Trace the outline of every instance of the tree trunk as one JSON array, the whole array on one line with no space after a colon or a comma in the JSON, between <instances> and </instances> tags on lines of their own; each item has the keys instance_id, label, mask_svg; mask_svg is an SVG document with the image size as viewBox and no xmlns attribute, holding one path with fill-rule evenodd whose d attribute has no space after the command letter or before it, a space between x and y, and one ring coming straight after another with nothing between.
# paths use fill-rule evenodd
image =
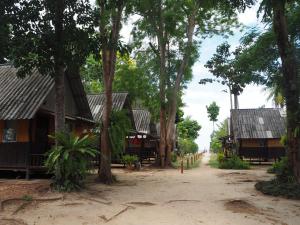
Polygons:
<instances>
[{"instance_id":1,"label":"tree trunk","mask_svg":"<svg viewBox=\"0 0 300 225\"><path fill-rule=\"evenodd\" d=\"M167 151L166 164L167 166L171 165L171 153L173 150L174 144L173 146L174 140L175 124L177 108L177 100L178 94L180 90L181 84L185 70L187 66L188 60L190 56L193 40L194 31L195 27L195 20L197 9L196 7L193 12L191 14L188 19L187 32L187 44L179 69L178 69L176 78L175 85L173 88L172 93L169 97L169 103L168 118L166 134L167 146Z\"/></svg>"},{"instance_id":2,"label":"tree trunk","mask_svg":"<svg viewBox=\"0 0 300 225\"><path fill-rule=\"evenodd\" d=\"M113 178L111 170L111 157L112 149L109 134L110 121L110 117L112 112L112 86L114 78L116 61L117 55L117 44L119 39L119 35L121 24L122 13L124 6L124 1L120 0L118 6L114 12L110 12L111 16L112 26L110 34L107 36L108 31L106 29L105 19L100 21L100 32L102 44L102 53L103 75L105 98L105 102L103 114L102 118L101 141L101 157L99 169L98 173L98 177L99 181L107 184L111 184L113 182ZM106 1L103 0L99 2L100 10L100 15L104 15L108 13L105 5Z\"/></svg>"},{"instance_id":3,"label":"tree trunk","mask_svg":"<svg viewBox=\"0 0 300 225\"><path fill-rule=\"evenodd\" d=\"M230 104L230 108L232 111L233 108L232 95L231 87L229 85L229 90Z\"/></svg>"},{"instance_id":4,"label":"tree trunk","mask_svg":"<svg viewBox=\"0 0 300 225\"><path fill-rule=\"evenodd\" d=\"M238 94L234 94L234 109L239 109L238 96Z\"/></svg>"},{"instance_id":5,"label":"tree trunk","mask_svg":"<svg viewBox=\"0 0 300 225\"><path fill-rule=\"evenodd\" d=\"M289 165L298 181L300 182L300 163L299 134L297 135L295 134L297 126L299 128L299 85L299 81L297 77L297 72L295 55L294 50L289 40L289 38L285 13L285 1L272 0L273 14L273 26L277 41L277 43L282 63L283 76L284 84L284 92L286 100L287 120L287 152Z\"/></svg>"},{"instance_id":6,"label":"tree trunk","mask_svg":"<svg viewBox=\"0 0 300 225\"><path fill-rule=\"evenodd\" d=\"M110 117L112 110L112 86L109 82L109 74L110 74L108 66L109 66L107 61L105 60L106 62L105 67L103 63L103 70L105 78L106 78L104 83L105 97L105 102L104 109L102 117L101 141L101 158L99 172L99 180L104 183L109 184L113 183L113 179L111 169L111 155L112 149L110 141L109 133L110 121Z\"/></svg>"},{"instance_id":7,"label":"tree trunk","mask_svg":"<svg viewBox=\"0 0 300 225\"><path fill-rule=\"evenodd\" d=\"M65 99L64 94L65 96L64 76L65 73L63 65L58 65L55 73L56 73L55 76L54 81L55 79L55 132L64 132L65 130Z\"/></svg>"},{"instance_id":8,"label":"tree trunk","mask_svg":"<svg viewBox=\"0 0 300 225\"><path fill-rule=\"evenodd\" d=\"M63 51L64 47L63 32L63 14L65 6L64 0L56 0L55 17L54 21L55 35L55 52L54 56L55 66L55 73L54 77L55 85L55 132L65 132L65 100L64 96L65 94L64 77L65 71Z\"/></svg>"},{"instance_id":9,"label":"tree trunk","mask_svg":"<svg viewBox=\"0 0 300 225\"><path fill-rule=\"evenodd\" d=\"M166 141L166 104L165 100L166 96L165 90L166 86L165 77L166 76L165 71L165 65L166 61L165 57L166 51L166 46L163 42L163 40L161 40L160 49L160 139L159 148L160 162L160 166L163 167L165 166L165 161Z\"/></svg>"}]
</instances>

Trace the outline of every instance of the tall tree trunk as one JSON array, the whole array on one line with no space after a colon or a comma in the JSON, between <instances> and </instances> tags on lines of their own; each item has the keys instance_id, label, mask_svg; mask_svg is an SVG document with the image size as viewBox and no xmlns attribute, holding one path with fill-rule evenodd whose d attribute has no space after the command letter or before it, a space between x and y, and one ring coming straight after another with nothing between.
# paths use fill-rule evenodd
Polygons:
<instances>
[{"instance_id":1,"label":"tall tree trunk","mask_svg":"<svg viewBox=\"0 0 300 225\"><path fill-rule=\"evenodd\" d=\"M175 84L172 91L171 95L169 97L169 107L168 114L167 131L166 129L167 134L166 138L167 142L167 151L166 164L167 166L171 165L171 152L173 151L174 143L175 124L177 108L177 102L178 94L180 90L181 84L185 70L187 66L188 60L190 56L193 42L193 38L195 26L195 21L197 9L196 7L191 14L188 19L187 30L187 44L179 69L178 68Z\"/></svg>"},{"instance_id":2,"label":"tall tree trunk","mask_svg":"<svg viewBox=\"0 0 300 225\"><path fill-rule=\"evenodd\" d=\"M54 57L55 65L55 75L54 79L55 83L55 132L65 132L65 100L64 96L65 94L64 77L65 71L63 51L64 47L63 32L63 14L65 6L65 0L56 0L55 17L54 23L55 33L55 53Z\"/></svg>"},{"instance_id":3,"label":"tall tree trunk","mask_svg":"<svg viewBox=\"0 0 300 225\"><path fill-rule=\"evenodd\" d=\"M112 149L109 135L110 119L112 111L112 86L114 78L116 61L117 55L117 46L119 38L119 34L121 27L121 23L122 13L124 6L124 1L120 0L115 12L111 12L111 16L112 26L111 31L109 36L106 36L107 33L105 21L103 19L100 23L100 32L102 44L102 53L103 75L105 98L105 102L103 114L102 118L101 141L101 156L100 165L99 169L98 174L99 181L107 184L111 184L113 182L113 178L111 170L111 157ZM107 14L107 10L105 6L106 0L99 1L100 10L100 14L103 15Z\"/></svg>"},{"instance_id":4,"label":"tall tree trunk","mask_svg":"<svg viewBox=\"0 0 300 225\"><path fill-rule=\"evenodd\" d=\"M101 141L101 158L99 172L99 180L104 183L110 184L114 181L113 180L111 169L111 155L112 149L110 141L109 133L110 121L110 117L112 110L112 85L109 78L110 74L110 63L108 58L111 58L108 56L103 56L103 70L104 82L105 102L104 109L102 117ZM108 52L104 53L102 54L106 54Z\"/></svg>"},{"instance_id":5,"label":"tall tree trunk","mask_svg":"<svg viewBox=\"0 0 300 225\"><path fill-rule=\"evenodd\" d=\"M232 91L230 85L227 87L229 87L229 91L230 103L230 108L232 111L233 107L232 96Z\"/></svg>"},{"instance_id":6,"label":"tall tree trunk","mask_svg":"<svg viewBox=\"0 0 300 225\"><path fill-rule=\"evenodd\" d=\"M159 81L160 93L160 140L159 147L160 163L161 167L165 167L165 160L166 140L166 90L165 92L166 86L166 72L165 68L166 60L166 45L164 42L164 40L160 40L160 49L159 47L160 55L160 77Z\"/></svg>"},{"instance_id":7,"label":"tall tree trunk","mask_svg":"<svg viewBox=\"0 0 300 225\"><path fill-rule=\"evenodd\" d=\"M234 109L239 109L238 96L239 95L234 93Z\"/></svg>"},{"instance_id":8,"label":"tall tree trunk","mask_svg":"<svg viewBox=\"0 0 300 225\"><path fill-rule=\"evenodd\" d=\"M165 27L164 19L162 13L162 4L160 1L160 6L158 9L158 14L160 19L158 25L156 29L159 48L160 73L159 76L160 108L160 134L159 151L160 165L161 167L165 167L165 163L166 143L166 119L167 115L166 110L166 51L167 47Z\"/></svg>"},{"instance_id":9,"label":"tall tree trunk","mask_svg":"<svg viewBox=\"0 0 300 225\"><path fill-rule=\"evenodd\" d=\"M277 43L282 63L283 76L284 84L284 92L286 100L287 120L287 151L289 165L298 181L300 182L300 163L299 134L295 136L296 129L299 124L299 81L297 77L297 72L295 55L294 50L289 39L286 16L285 15L285 1L281 0L272 0L273 14L273 25L274 31L276 35Z\"/></svg>"}]
</instances>

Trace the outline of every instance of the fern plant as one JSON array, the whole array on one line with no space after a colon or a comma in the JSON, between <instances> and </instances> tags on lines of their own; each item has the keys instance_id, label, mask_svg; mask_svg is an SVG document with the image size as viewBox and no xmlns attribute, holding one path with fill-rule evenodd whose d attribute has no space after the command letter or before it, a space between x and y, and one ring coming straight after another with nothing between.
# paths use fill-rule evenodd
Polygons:
<instances>
[{"instance_id":1,"label":"fern plant","mask_svg":"<svg viewBox=\"0 0 300 225\"><path fill-rule=\"evenodd\" d=\"M57 144L47 153L47 157L45 165L49 173L54 174L52 184L55 189L61 191L68 191L66 192L77 190L83 188L83 182L87 174L89 158L91 157L95 157L97 153L97 150L90 147L92 142L92 138L88 135L81 138L77 136L73 133L57 133L53 136L48 136L55 140Z\"/></svg>"}]
</instances>

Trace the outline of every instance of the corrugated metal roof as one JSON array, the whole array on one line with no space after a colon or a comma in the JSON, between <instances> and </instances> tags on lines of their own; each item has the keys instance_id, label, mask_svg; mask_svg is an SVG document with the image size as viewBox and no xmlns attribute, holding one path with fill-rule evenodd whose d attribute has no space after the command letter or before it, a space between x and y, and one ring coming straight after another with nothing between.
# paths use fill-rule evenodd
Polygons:
<instances>
[{"instance_id":1,"label":"corrugated metal roof","mask_svg":"<svg viewBox=\"0 0 300 225\"><path fill-rule=\"evenodd\" d=\"M100 122L102 117L103 111L104 109L105 97L104 93L100 93L102 94L87 95L88 101L93 117L96 122ZM122 110L128 96L128 93L124 92L121 93L113 93L112 96L112 103L113 101L112 109L115 110Z\"/></svg>"},{"instance_id":2,"label":"corrugated metal roof","mask_svg":"<svg viewBox=\"0 0 300 225\"><path fill-rule=\"evenodd\" d=\"M151 116L149 111L141 109L136 109L134 110L133 111L133 115L135 124L137 131L141 133L150 134L150 124Z\"/></svg>"},{"instance_id":3,"label":"corrugated metal roof","mask_svg":"<svg viewBox=\"0 0 300 225\"><path fill-rule=\"evenodd\" d=\"M32 119L51 91L54 87L54 81L51 77L46 75L44 76L40 74L37 70L34 70L32 74L23 78L19 78L17 75L17 69L10 65L2 65L0 68L0 120L25 119ZM87 100L79 74L71 74L66 73L67 80L69 81L72 92L78 111L78 117L85 119L92 120L93 118Z\"/></svg>"},{"instance_id":4,"label":"corrugated metal roof","mask_svg":"<svg viewBox=\"0 0 300 225\"><path fill-rule=\"evenodd\" d=\"M231 110L231 118L233 133L235 139L260 139L281 138L285 133L285 119L279 109L271 108L263 108L259 109L235 109Z\"/></svg>"},{"instance_id":5,"label":"corrugated metal roof","mask_svg":"<svg viewBox=\"0 0 300 225\"><path fill-rule=\"evenodd\" d=\"M36 71L33 72L31 76L28 76L22 79L22 78L17 77L17 69L9 65L4 66L0 66L0 120L25 119L29 119L33 118L35 114L51 90L54 86L54 82L50 76L42 76Z\"/></svg>"}]
</instances>

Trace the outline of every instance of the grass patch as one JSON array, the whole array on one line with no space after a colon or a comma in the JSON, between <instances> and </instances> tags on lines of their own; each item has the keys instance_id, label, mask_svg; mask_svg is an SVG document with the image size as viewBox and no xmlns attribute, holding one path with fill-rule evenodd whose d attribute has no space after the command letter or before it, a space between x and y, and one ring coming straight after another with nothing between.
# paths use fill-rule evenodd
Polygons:
<instances>
[{"instance_id":1,"label":"grass patch","mask_svg":"<svg viewBox=\"0 0 300 225\"><path fill-rule=\"evenodd\" d=\"M212 167L215 168L224 169L228 169L243 170L250 169L250 165L248 162L244 161L237 156L238 155L233 155L233 156L229 158L225 158L223 154L221 153L217 154L217 155L215 154L211 155L210 159L208 164Z\"/></svg>"},{"instance_id":2,"label":"grass patch","mask_svg":"<svg viewBox=\"0 0 300 225\"><path fill-rule=\"evenodd\" d=\"M255 184L256 189L267 195L278 196L287 197L285 198L294 199L300 200L300 184L296 182L283 182L277 179L274 179L270 181L261 181Z\"/></svg>"},{"instance_id":3,"label":"grass patch","mask_svg":"<svg viewBox=\"0 0 300 225\"><path fill-rule=\"evenodd\" d=\"M189 163L189 168L187 165L187 160L184 160L183 165L184 169L186 170L190 169L197 168L200 166L201 162L200 158L199 160L196 160L193 164ZM174 162L171 162L173 167L177 169L179 169L181 166L181 162L182 161L178 160Z\"/></svg>"},{"instance_id":4,"label":"grass patch","mask_svg":"<svg viewBox=\"0 0 300 225\"><path fill-rule=\"evenodd\" d=\"M217 155L215 154L211 154L210 159L208 163L208 165L212 167L213 168L219 168L219 162L217 158Z\"/></svg>"}]
</instances>

